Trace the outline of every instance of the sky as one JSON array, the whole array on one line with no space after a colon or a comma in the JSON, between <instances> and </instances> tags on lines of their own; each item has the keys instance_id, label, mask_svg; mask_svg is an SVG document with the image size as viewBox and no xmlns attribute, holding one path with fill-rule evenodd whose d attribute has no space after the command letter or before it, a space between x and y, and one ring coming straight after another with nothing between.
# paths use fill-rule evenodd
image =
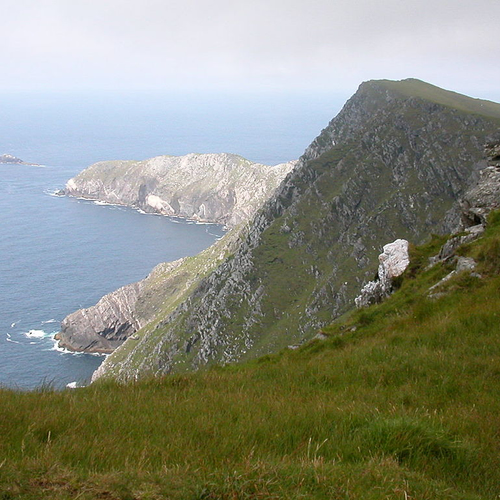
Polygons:
<instances>
[{"instance_id":1,"label":"sky","mask_svg":"<svg viewBox=\"0 0 500 500\"><path fill-rule=\"evenodd\" d=\"M328 92L352 94L362 81L383 78L391 79L418 78L448 89L485 99L500 100L500 40L497 35L500 10L500 0L140 0L0 0L2 27L0 31L0 90L195 90L212 89L242 91L285 91Z\"/></svg>"}]
</instances>

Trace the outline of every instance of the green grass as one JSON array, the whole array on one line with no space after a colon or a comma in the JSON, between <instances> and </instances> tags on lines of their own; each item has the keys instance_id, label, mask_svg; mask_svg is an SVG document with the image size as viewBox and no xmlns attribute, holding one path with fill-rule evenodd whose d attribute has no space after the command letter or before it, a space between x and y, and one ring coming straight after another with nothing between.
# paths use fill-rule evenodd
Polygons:
<instances>
[{"instance_id":1,"label":"green grass","mask_svg":"<svg viewBox=\"0 0 500 500\"><path fill-rule=\"evenodd\" d=\"M0 499L9 499L271 499L469 499L494 499L500 496L500 283L496 242L500 237L500 216L495 215L483 239L464 247L460 252L477 257L483 279L458 276L447 285L448 294L435 301L426 297L428 288L450 270L437 265L427 270L427 257L436 253L443 240L437 237L424 247L412 248L412 264L400 282L398 291L384 303L354 312L324 330L328 340L311 342L296 350L287 350L244 364L122 385L106 381L82 389L57 392L46 386L30 393L0 389Z\"/></svg>"},{"instance_id":2,"label":"green grass","mask_svg":"<svg viewBox=\"0 0 500 500\"><path fill-rule=\"evenodd\" d=\"M367 83L378 84L406 96L419 98L468 113L471 113L495 119L500 121L500 104L490 101L473 98L451 91L446 90L414 78L399 81L381 80Z\"/></svg>"}]
</instances>

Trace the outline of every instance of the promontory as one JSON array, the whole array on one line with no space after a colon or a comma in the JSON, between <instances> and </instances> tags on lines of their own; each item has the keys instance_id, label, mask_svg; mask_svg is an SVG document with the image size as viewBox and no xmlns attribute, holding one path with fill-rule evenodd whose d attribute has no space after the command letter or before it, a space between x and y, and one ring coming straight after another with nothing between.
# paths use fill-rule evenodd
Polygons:
<instances>
[{"instance_id":1,"label":"promontory","mask_svg":"<svg viewBox=\"0 0 500 500\"><path fill-rule=\"evenodd\" d=\"M65 194L129 206L148 212L218 223L231 227L247 222L269 197L297 162L293 161L275 166L268 166L255 163L233 154L191 154L184 156L162 156L143 161L112 161L96 163L67 182ZM237 229L219 242L196 257L181 259L173 263L159 264L149 276L137 283L125 286L114 292L104 296L95 306L79 310L69 315L62 321L61 330L57 336L60 346L77 351L109 353L151 321L169 301L175 303L227 256L236 240Z\"/></svg>"},{"instance_id":2,"label":"promontory","mask_svg":"<svg viewBox=\"0 0 500 500\"><path fill-rule=\"evenodd\" d=\"M142 161L107 161L94 164L67 182L64 194L133 207L147 212L180 217L201 221L215 222L232 227L249 219L270 195L297 162L290 162L274 166L269 166L255 163L234 154L190 154L183 156L161 156Z\"/></svg>"}]
</instances>

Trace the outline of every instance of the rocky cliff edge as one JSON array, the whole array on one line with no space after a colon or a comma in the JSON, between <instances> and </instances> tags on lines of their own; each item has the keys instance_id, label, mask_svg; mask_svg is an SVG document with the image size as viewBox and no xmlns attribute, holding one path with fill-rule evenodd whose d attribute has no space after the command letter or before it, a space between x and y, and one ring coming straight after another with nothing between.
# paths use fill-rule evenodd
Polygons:
<instances>
[{"instance_id":1,"label":"rocky cliff edge","mask_svg":"<svg viewBox=\"0 0 500 500\"><path fill-rule=\"evenodd\" d=\"M233 253L196 285L192 292L160 321L139 331L137 345L131 346L130 339L104 362L97 375L124 380L196 369L215 363L228 363L253 358L312 338L318 330L351 307L362 285L373 272L381 247L388 242L401 237L418 244L432 232L449 233L461 221L457 203L485 163L482 157L485 140L500 125L500 105L468 98L416 80L399 82L377 81L363 83L339 114L317 138L275 194L255 217Z\"/></svg>"},{"instance_id":2,"label":"rocky cliff edge","mask_svg":"<svg viewBox=\"0 0 500 500\"><path fill-rule=\"evenodd\" d=\"M253 163L237 155L221 154L189 155L180 157L162 156L140 162L111 161L94 164L66 183L65 194L130 206L146 211L206 221L223 223L231 227L248 220L272 193L297 162L293 161L273 167ZM172 263L162 263L145 279L137 283L127 285L112 293L106 295L94 306L76 311L65 318L56 337L59 341L59 346L70 350L100 353L111 353L128 338L155 318L171 299L175 302L209 269L217 264L221 255L225 256L234 241L238 229L234 229L235 234L228 235L212 249L201 254L194 259L182 259Z\"/></svg>"},{"instance_id":3,"label":"rocky cliff edge","mask_svg":"<svg viewBox=\"0 0 500 500\"><path fill-rule=\"evenodd\" d=\"M67 182L64 193L68 195L128 206L150 213L156 213L201 221L218 223L233 227L249 219L271 194L285 177L296 165L296 161L271 166L255 163L233 154L190 154L183 156L161 156L142 161L105 161L92 165Z\"/></svg>"}]
</instances>

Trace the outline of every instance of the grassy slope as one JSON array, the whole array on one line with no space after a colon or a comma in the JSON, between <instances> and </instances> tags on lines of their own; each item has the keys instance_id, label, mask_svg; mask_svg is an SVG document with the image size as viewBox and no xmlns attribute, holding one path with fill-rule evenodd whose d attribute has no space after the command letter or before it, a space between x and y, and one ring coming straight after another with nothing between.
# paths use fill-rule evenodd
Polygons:
<instances>
[{"instance_id":1,"label":"grassy slope","mask_svg":"<svg viewBox=\"0 0 500 500\"><path fill-rule=\"evenodd\" d=\"M325 329L328 340L312 342L296 351L287 351L246 364L127 385L104 383L73 391L56 392L41 388L38 392L24 393L5 390L0 391L0 498L215 499L303 498L308 499L493 499L500 493L500 292L500 215L494 216L486 236L461 251L477 259L483 279L460 275L446 284L448 294L436 301L426 298L426 290L449 271L442 264L426 270L427 257L436 253L443 239L413 250L413 259L400 288L386 303L356 312Z\"/></svg>"},{"instance_id":2,"label":"grassy slope","mask_svg":"<svg viewBox=\"0 0 500 500\"><path fill-rule=\"evenodd\" d=\"M462 111L467 113L471 113L490 118L500 120L500 104L495 102L479 99L472 98L455 92L446 90L425 82L415 79L407 79L401 81L381 80L374 82L403 95L420 98L432 102Z\"/></svg>"}]
</instances>

